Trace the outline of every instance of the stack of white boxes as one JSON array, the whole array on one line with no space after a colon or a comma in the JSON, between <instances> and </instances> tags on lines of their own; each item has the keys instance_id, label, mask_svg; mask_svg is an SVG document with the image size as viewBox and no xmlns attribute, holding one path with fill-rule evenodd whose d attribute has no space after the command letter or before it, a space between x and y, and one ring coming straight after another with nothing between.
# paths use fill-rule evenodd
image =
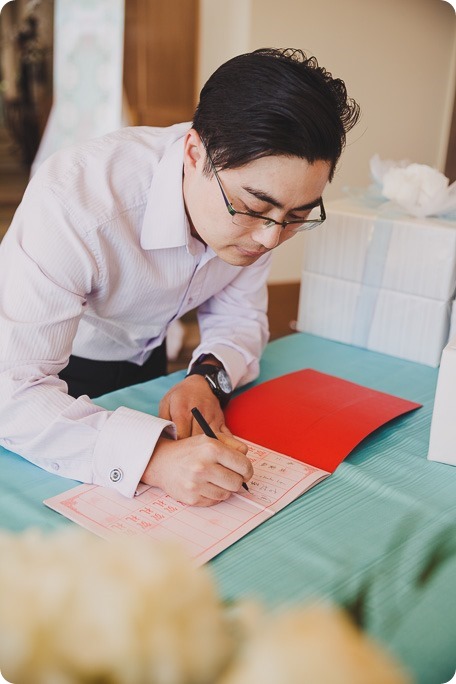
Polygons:
<instances>
[{"instance_id":1,"label":"stack of white boxes","mask_svg":"<svg viewBox=\"0 0 456 684\"><path fill-rule=\"evenodd\" d=\"M448 339L452 301L456 287L456 222L434 218L416 219L385 208L371 208L359 201L348 198L331 203L327 208L327 221L320 227L305 234L303 267L298 318L298 330L432 366L439 365L442 350Z\"/></svg>"}]
</instances>

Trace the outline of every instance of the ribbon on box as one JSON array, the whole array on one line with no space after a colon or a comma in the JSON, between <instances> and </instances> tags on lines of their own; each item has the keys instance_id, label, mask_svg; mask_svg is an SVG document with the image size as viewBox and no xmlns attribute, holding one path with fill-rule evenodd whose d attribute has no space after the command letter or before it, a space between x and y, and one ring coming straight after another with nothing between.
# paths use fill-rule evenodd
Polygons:
<instances>
[{"instance_id":1,"label":"ribbon on box","mask_svg":"<svg viewBox=\"0 0 456 684\"><path fill-rule=\"evenodd\" d=\"M355 312L352 342L356 346L367 347L371 327L375 312L389 248L393 227L392 221L380 218L375 221L364 264L360 290Z\"/></svg>"}]
</instances>

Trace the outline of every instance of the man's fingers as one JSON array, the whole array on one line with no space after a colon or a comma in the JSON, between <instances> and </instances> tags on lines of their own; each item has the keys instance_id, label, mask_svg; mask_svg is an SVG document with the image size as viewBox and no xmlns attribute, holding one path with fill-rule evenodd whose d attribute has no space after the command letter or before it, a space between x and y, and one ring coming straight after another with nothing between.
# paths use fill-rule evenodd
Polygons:
<instances>
[{"instance_id":1,"label":"man's fingers","mask_svg":"<svg viewBox=\"0 0 456 684\"><path fill-rule=\"evenodd\" d=\"M214 439L201 434L185 439L172 440L160 438L142 478L145 483L160 487L172 497L189 505L200 506L208 506L225 500L234 492L240 491L243 482L249 481L253 474L253 469L249 458L240 449L245 450L246 446L232 437L219 433L219 439Z\"/></svg>"},{"instance_id":2,"label":"man's fingers","mask_svg":"<svg viewBox=\"0 0 456 684\"><path fill-rule=\"evenodd\" d=\"M204 496L200 496L197 500L191 503L187 504L188 505L196 506L201 507L209 507L221 502L225 500L231 496L231 493L225 492L223 497L213 498L209 498Z\"/></svg>"},{"instance_id":3,"label":"man's fingers","mask_svg":"<svg viewBox=\"0 0 456 684\"><path fill-rule=\"evenodd\" d=\"M219 430L222 433L226 435L232 436L232 433L224 421L223 424L220 425Z\"/></svg>"},{"instance_id":4,"label":"man's fingers","mask_svg":"<svg viewBox=\"0 0 456 684\"><path fill-rule=\"evenodd\" d=\"M202 482L189 480L183 487L184 493L180 501L189 505L204 506L212 505L227 500L235 489L229 489L224 486L229 480L240 480L238 475L216 464L208 469L209 477L222 483L221 485L215 482L209 481L205 478ZM217 472L217 468L224 472Z\"/></svg>"},{"instance_id":5,"label":"man's fingers","mask_svg":"<svg viewBox=\"0 0 456 684\"><path fill-rule=\"evenodd\" d=\"M223 443L231 448L236 450L246 455L248 451L248 447L245 443L238 439L234 437L231 433L219 432L216 437Z\"/></svg>"},{"instance_id":6,"label":"man's fingers","mask_svg":"<svg viewBox=\"0 0 456 684\"><path fill-rule=\"evenodd\" d=\"M227 489L211 482L207 482L201 489L201 498L206 499L212 502L212 504L227 500L231 496L232 490Z\"/></svg>"},{"instance_id":7,"label":"man's fingers","mask_svg":"<svg viewBox=\"0 0 456 684\"><path fill-rule=\"evenodd\" d=\"M233 448L232 444L228 445L222 441L228 439L237 445L237 440L223 436L221 440L207 437L194 437L202 441L198 457L194 459L189 468L189 477L187 483L187 487L195 490L205 496L217 498L225 491L230 493L238 491L244 482L253 476L253 468L251 462L244 453ZM217 486L218 490L214 492L213 486Z\"/></svg>"},{"instance_id":8,"label":"man's fingers","mask_svg":"<svg viewBox=\"0 0 456 684\"><path fill-rule=\"evenodd\" d=\"M253 475L253 467L250 461L244 453L236 448L231 446L227 448L219 450L217 457L217 463L225 469L225 470L241 477L241 482L237 479L235 484L230 487L231 491L237 491L243 482L250 480ZM217 479L215 482L222 486L226 486ZM211 477L210 481L214 481Z\"/></svg>"},{"instance_id":9,"label":"man's fingers","mask_svg":"<svg viewBox=\"0 0 456 684\"><path fill-rule=\"evenodd\" d=\"M248 469L244 468L244 473L241 473L228 467L217 464L216 463L211 470L208 478L213 485L230 494L239 491L243 483L249 477L246 473Z\"/></svg>"}]
</instances>

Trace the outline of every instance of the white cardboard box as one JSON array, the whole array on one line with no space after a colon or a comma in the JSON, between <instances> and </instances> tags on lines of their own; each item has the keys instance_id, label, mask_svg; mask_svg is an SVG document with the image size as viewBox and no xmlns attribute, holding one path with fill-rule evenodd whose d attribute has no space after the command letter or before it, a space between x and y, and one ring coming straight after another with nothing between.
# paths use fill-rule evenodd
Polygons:
<instances>
[{"instance_id":1,"label":"white cardboard box","mask_svg":"<svg viewBox=\"0 0 456 684\"><path fill-rule=\"evenodd\" d=\"M302 273L297 329L320 336L428 365L437 366L448 335L450 302L441 301L363 285L358 283L310 273Z\"/></svg>"},{"instance_id":2,"label":"white cardboard box","mask_svg":"<svg viewBox=\"0 0 456 684\"><path fill-rule=\"evenodd\" d=\"M305 234L303 270L393 290L441 300L452 299L456 288L456 222L434 218L418 219L406 216L394 217L391 211L371 208L348 198L328 204L327 219L322 226Z\"/></svg>"},{"instance_id":3,"label":"white cardboard box","mask_svg":"<svg viewBox=\"0 0 456 684\"><path fill-rule=\"evenodd\" d=\"M456 338L453 338L443 350L439 372L432 418L428 459L449 464L456 465L456 422L455 418L456 396Z\"/></svg>"},{"instance_id":4,"label":"white cardboard box","mask_svg":"<svg viewBox=\"0 0 456 684\"><path fill-rule=\"evenodd\" d=\"M347 198L328 205L326 224L306 234L304 240L304 256L297 329L332 339L433 366L438 366L442 350L448 339L451 303L456 287L456 223L437 219L415 219L411 217L393 217L376 209L365 207Z\"/></svg>"},{"instance_id":5,"label":"white cardboard box","mask_svg":"<svg viewBox=\"0 0 456 684\"><path fill-rule=\"evenodd\" d=\"M455 336L456 338L456 300L453 300L452 304L451 313L450 323L449 340L452 340Z\"/></svg>"}]
</instances>

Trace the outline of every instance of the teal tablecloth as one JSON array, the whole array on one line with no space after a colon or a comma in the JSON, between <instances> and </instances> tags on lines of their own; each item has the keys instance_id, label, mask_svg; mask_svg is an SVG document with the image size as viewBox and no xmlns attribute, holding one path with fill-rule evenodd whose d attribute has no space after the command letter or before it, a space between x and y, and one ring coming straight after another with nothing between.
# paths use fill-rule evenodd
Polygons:
<instances>
[{"instance_id":1,"label":"teal tablecloth","mask_svg":"<svg viewBox=\"0 0 456 684\"><path fill-rule=\"evenodd\" d=\"M210 562L224 597L256 596L271 607L307 601L315 597L329 598L348 608L361 625L404 662L420 684L441 684L448 681L456 670L456 467L426 461L437 369L362 350L305 334L295 334L267 345L257 383L297 369L309 367L422 403L424 408L392 421L365 440L330 477ZM42 505L42 500L69 488L72 482L44 472L15 455L0 448L0 520L3 527L18 531L33 524L47 530L74 524ZM123 405L153 413L157 411L160 397L185 374L181 372L99 398L98 403L110 409Z\"/></svg>"}]
</instances>

